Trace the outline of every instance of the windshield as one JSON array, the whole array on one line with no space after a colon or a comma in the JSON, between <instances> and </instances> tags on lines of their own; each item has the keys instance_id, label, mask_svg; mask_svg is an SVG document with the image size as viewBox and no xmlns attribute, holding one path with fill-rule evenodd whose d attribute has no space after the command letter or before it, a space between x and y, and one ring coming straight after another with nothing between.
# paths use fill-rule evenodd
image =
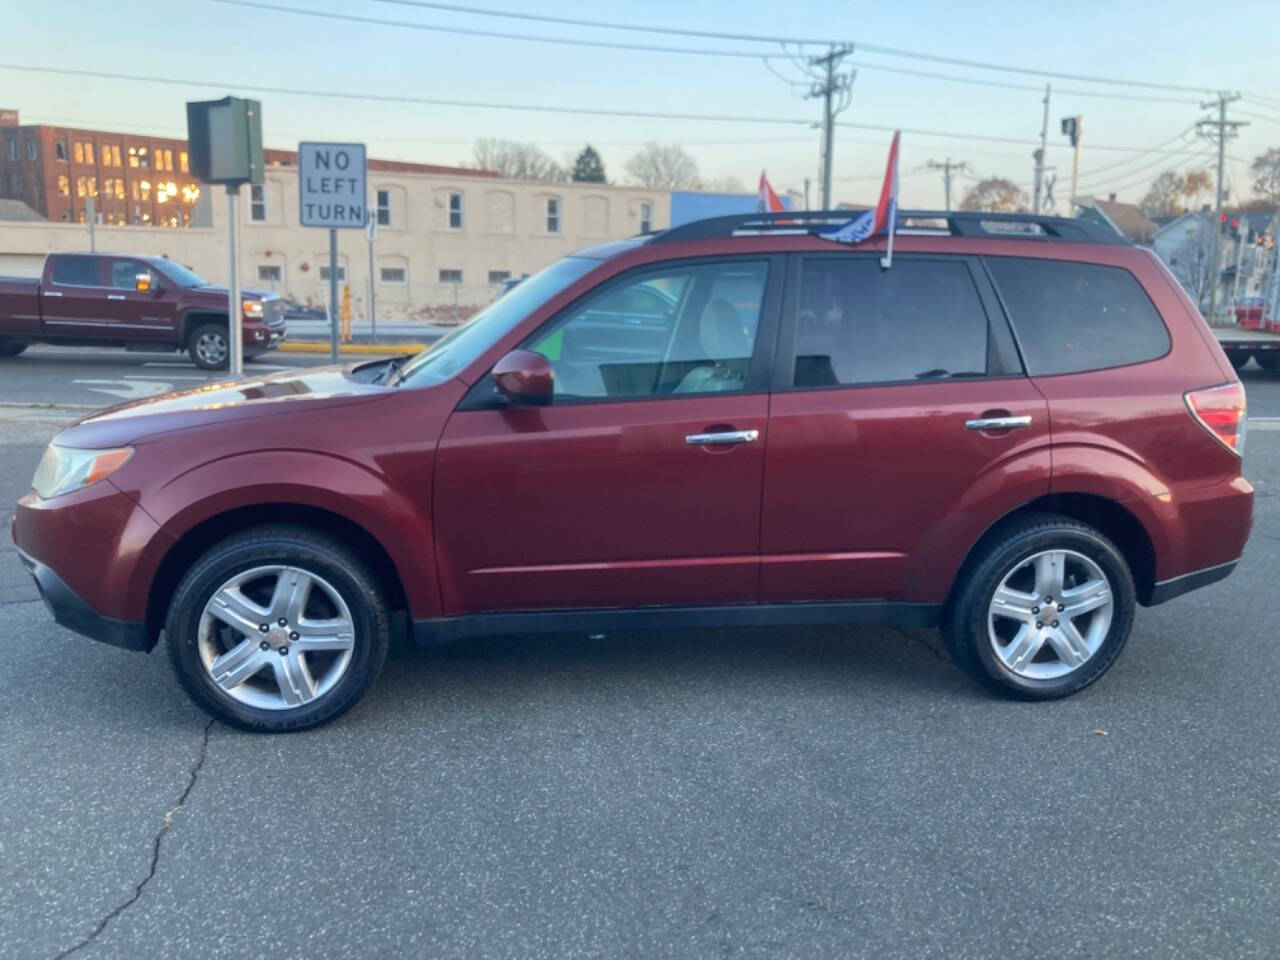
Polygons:
<instances>
[{"instance_id":1,"label":"windshield","mask_svg":"<svg viewBox=\"0 0 1280 960\"><path fill-rule=\"evenodd\" d=\"M571 256L560 260L517 285L466 323L408 362L400 371L399 383L420 386L439 384L457 375L539 306L600 265L598 260Z\"/></svg>"},{"instance_id":2,"label":"windshield","mask_svg":"<svg viewBox=\"0 0 1280 960\"><path fill-rule=\"evenodd\" d=\"M173 261L165 261L162 271L178 286L185 288L189 287L208 286L208 282L189 269Z\"/></svg>"}]
</instances>

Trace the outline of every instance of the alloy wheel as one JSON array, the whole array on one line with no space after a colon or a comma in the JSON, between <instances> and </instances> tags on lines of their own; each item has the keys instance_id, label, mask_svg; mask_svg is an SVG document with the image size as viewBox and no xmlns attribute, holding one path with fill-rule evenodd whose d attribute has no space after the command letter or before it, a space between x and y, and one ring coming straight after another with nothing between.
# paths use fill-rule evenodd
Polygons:
<instances>
[{"instance_id":1,"label":"alloy wheel","mask_svg":"<svg viewBox=\"0 0 1280 960\"><path fill-rule=\"evenodd\" d=\"M216 367L226 362L229 353L229 349L226 338L217 333L203 333L196 340L196 351L200 358L205 364Z\"/></svg>"},{"instance_id":2,"label":"alloy wheel","mask_svg":"<svg viewBox=\"0 0 1280 960\"><path fill-rule=\"evenodd\" d=\"M200 659L213 683L226 695L246 705L264 709L283 710L303 706L328 692L340 681L350 665L356 637L351 610L339 592L322 577L296 566L267 564L239 573L221 585L207 601L199 621L197 643Z\"/></svg>"},{"instance_id":3,"label":"alloy wheel","mask_svg":"<svg viewBox=\"0 0 1280 960\"><path fill-rule=\"evenodd\" d=\"M1055 680L1080 668L1097 653L1110 631L1115 605L1110 582L1100 566L1093 559L1076 551L1063 549L1040 552L1021 561L1001 579L990 601L988 615L988 636L996 656L1005 667L1019 677L1034 680Z\"/></svg>"}]
</instances>

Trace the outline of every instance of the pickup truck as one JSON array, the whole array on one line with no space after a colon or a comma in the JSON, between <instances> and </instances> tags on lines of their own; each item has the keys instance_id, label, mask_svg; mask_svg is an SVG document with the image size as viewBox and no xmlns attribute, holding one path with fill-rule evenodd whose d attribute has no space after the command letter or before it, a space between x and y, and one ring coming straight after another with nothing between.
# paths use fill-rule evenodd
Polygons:
<instances>
[{"instance_id":1,"label":"pickup truck","mask_svg":"<svg viewBox=\"0 0 1280 960\"><path fill-rule=\"evenodd\" d=\"M16 357L33 343L73 346L112 346L135 350L185 350L200 369L226 368L230 354L227 288L210 285L192 271L167 258L105 253L57 253L48 255L40 279L0 278L0 358ZM244 290L240 301L244 357L249 358L276 347L286 336L283 301L274 293Z\"/></svg>"}]
</instances>

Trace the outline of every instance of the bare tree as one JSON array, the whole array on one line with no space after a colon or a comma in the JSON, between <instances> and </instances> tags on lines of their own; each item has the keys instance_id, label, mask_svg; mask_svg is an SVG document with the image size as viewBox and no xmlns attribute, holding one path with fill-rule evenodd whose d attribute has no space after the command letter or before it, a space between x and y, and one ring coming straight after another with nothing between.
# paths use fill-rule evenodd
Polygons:
<instances>
[{"instance_id":1,"label":"bare tree","mask_svg":"<svg viewBox=\"0 0 1280 960\"><path fill-rule=\"evenodd\" d=\"M477 140L474 148L471 166L475 168L494 171L504 179L563 182L569 179L569 171L534 144L526 144L495 138L483 138Z\"/></svg>"},{"instance_id":2,"label":"bare tree","mask_svg":"<svg viewBox=\"0 0 1280 960\"><path fill-rule=\"evenodd\" d=\"M696 160L678 145L661 145L655 142L649 142L626 162L625 169L635 183L645 187L664 189L698 189L701 185Z\"/></svg>"},{"instance_id":3,"label":"bare tree","mask_svg":"<svg viewBox=\"0 0 1280 960\"><path fill-rule=\"evenodd\" d=\"M731 175L704 181L701 185L701 189L715 193L733 193L737 194L748 193L747 189L740 179Z\"/></svg>"},{"instance_id":4,"label":"bare tree","mask_svg":"<svg viewBox=\"0 0 1280 960\"><path fill-rule=\"evenodd\" d=\"M1015 184L1007 179L994 177L982 180L969 189L962 200L959 208L963 210L997 212L1025 212L1029 201L1027 194Z\"/></svg>"},{"instance_id":5,"label":"bare tree","mask_svg":"<svg viewBox=\"0 0 1280 960\"><path fill-rule=\"evenodd\" d=\"M1255 177L1253 186L1256 193L1262 198L1272 203L1280 203L1280 148L1272 148L1265 153L1256 157L1251 164L1251 171Z\"/></svg>"},{"instance_id":6,"label":"bare tree","mask_svg":"<svg viewBox=\"0 0 1280 960\"><path fill-rule=\"evenodd\" d=\"M1213 247L1213 230L1217 226L1198 216L1188 218L1185 239L1173 250L1169 263L1170 269L1198 305L1207 296L1217 271L1212 263Z\"/></svg>"}]
</instances>

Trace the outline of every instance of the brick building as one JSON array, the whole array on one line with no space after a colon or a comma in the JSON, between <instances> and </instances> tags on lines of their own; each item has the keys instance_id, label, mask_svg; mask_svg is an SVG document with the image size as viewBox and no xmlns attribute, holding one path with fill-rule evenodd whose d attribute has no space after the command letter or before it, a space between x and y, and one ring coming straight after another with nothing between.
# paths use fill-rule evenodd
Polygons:
<instances>
[{"instance_id":1,"label":"brick building","mask_svg":"<svg viewBox=\"0 0 1280 960\"><path fill-rule=\"evenodd\" d=\"M89 198L93 198L96 222L109 225L161 226L170 227L210 226L207 191L190 173L186 140L43 125L21 125L18 110L0 109L0 197L22 201L50 221L85 223ZM369 171L460 175L484 177L497 176L489 171L370 159ZM297 164L294 151L265 150L266 165L286 168ZM261 195L260 186L250 190Z\"/></svg>"}]
</instances>

